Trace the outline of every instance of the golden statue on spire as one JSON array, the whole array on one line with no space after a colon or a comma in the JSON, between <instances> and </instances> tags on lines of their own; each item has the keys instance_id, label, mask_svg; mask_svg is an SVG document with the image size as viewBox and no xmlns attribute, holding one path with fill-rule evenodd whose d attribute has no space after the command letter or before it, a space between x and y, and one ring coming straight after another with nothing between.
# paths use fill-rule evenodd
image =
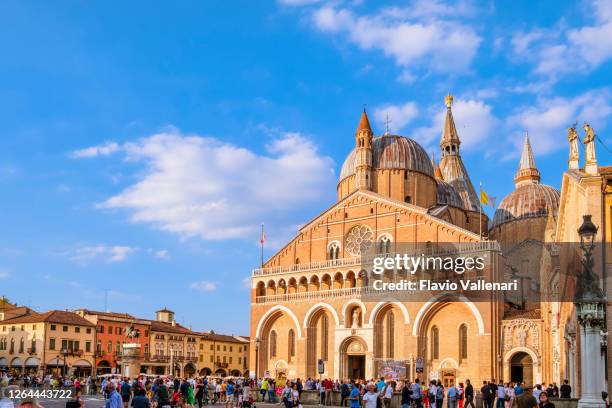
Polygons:
<instances>
[{"instance_id":1,"label":"golden statue on spire","mask_svg":"<svg viewBox=\"0 0 612 408\"><path fill-rule=\"evenodd\" d=\"M450 109L452 105L453 101L453 95L449 93L445 98L445 103L447 107L448 108Z\"/></svg>"}]
</instances>

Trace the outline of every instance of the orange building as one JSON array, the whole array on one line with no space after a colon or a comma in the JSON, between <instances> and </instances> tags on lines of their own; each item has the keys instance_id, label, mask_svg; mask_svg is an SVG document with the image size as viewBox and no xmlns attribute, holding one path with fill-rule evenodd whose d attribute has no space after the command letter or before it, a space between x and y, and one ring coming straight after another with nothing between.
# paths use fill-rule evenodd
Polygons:
<instances>
[{"instance_id":1,"label":"orange building","mask_svg":"<svg viewBox=\"0 0 612 408\"><path fill-rule=\"evenodd\" d=\"M93 311L85 309L81 309L74 312L96 325L95 362L97 374L114 373L120 373L122 362L122 347L123 343L137 343L141 345L141 357L145 360L149 357L150 329L151 324L150 321L140 319L126 313L120 313ZM139 332L139 336L136 338L126 338L126 328L131 327Z\"/></svg>"}]
</instances>

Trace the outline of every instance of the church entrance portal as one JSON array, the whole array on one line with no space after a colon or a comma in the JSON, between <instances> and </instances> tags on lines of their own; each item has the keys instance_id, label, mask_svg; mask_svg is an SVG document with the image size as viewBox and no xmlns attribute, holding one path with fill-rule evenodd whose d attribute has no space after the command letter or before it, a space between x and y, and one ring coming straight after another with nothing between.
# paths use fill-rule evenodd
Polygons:
<instances>
[{"instance_id":1,"label":"church entrance portal","mask_svg":"<svg viewBox=\"0 0 612 408\"><path fill-rule=\"evenodd\" d=\"M522 352L518 352L511 357L510 364L510 380L513 382L524 382L528 385L533 385L533 361L531 357L528 353Z\"/></svg>"},{"instance_id":2,"label":"church entrance portal","mask_svg":"<svg viewBox=\"0 0 612 408\"><path fill-rule=\"evenodd\" d=\"M365 379L365 355L348 355L348 368L347 373L349 379Z\"/></svg>"},{"instance_id":3,"label":"church entrance portal","mask_svg":"<svg viewBox=\"0 0 612 408\"><path fill-rule=\"evenodd\" d=\"M442 370L442 380L444 387L444 388L448 388L452 385L455 385L456 375L456 371L453 369L444 369L446 370Z\"/></svg>"}]
</instances>

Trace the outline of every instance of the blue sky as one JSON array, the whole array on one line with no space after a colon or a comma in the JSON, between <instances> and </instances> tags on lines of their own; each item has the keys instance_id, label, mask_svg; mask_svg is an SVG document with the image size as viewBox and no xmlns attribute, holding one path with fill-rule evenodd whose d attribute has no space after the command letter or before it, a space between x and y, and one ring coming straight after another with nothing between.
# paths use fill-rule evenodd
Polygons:
<instances>
[{"instance_id":1,"label":"blue sky","mask_svg":"<svg viewBox=\"0 0 612 408\"><path fill-rule=\"evenodd\" d=\"M383 118L389 113L392 132L410 136L430 150L436 150L444 108L443 97L450 90L455 96L454 112L462 143L462 154L474 183L482 182L488 192L500 199L511 190L524 130L528 129L544 183L558 186L567 161L566 128L574 122L590 121L602 140L609 142L611 112L612 5L607 1L478 2L408 1L404 2L283 0L276 1L192 2L79 2L5 1L0 7L0 190L0 294L38 309L87 307L101 310L108 290L108 308L152 318L155 310L164 306L174 309L179 321L196 329L248 333L249 293L243 282L259 261L258 235L260 222L267 223L268 255L291 236L298 226L334 202L337 173L351 147L361 109L365 103L377 133L384 131ZM598 144L599 162L610 164L610 153Z\"/></svg>"}]
</instances>

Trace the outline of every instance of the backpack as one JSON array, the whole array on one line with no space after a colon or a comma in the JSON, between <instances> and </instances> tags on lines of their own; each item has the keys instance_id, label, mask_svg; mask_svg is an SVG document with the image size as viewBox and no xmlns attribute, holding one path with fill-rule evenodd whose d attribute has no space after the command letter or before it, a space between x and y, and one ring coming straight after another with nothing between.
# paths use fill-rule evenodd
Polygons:
<instances>
[{"instance_id":1,"label":"backpack","mask_svg":"<svg viewBox=\"0 0 612 408\"><path fill-rule=\"evenodd\" d=\"M436 392L436 399L440 399L440 400L444 398L444 389L441 387L437 387Z\"/></svg>"}]
</instances>

